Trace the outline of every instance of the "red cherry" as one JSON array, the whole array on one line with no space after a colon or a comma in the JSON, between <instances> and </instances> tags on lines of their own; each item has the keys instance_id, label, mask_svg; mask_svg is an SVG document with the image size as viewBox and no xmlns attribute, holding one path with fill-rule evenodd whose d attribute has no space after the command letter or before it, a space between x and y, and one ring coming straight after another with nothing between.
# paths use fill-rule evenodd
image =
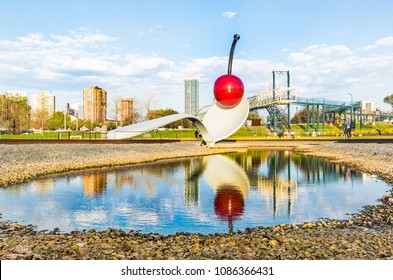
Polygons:
<instances>
[{"instance_id":1,"label":"red cherry","mask_svg":"<svg viewBox=\"0 0 393 280\"><path fill-rule=\"evenodd\" d=\"M214 207L216 215L222 220L236 220L243 215L244 209L244 199L242 193L238 190L229 186L224 186L217 191L214 201Z\"/></svg>"},{"instance_id":2,"label":"red cherry","mask_svg":"<svg viewBox=\"0 0 393 280\"><path fill-rule=\"evenodd\" d=\"M244 94L244 86L242 80L236 76L229 74L220 76L215 82L214 87L214 94L215 98L220 105L224 107L228 107L228 108L236 106L241 100Z\"/></svg>"}]
</instances>

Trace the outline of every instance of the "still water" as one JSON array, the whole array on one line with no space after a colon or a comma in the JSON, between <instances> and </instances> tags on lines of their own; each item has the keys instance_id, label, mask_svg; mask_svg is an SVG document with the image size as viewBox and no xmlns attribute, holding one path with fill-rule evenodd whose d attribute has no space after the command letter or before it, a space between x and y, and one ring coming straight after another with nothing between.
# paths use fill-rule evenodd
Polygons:
<instances>
[{"instance_id":1,"label":"still water","mask_svg":"<svg viewBox=\"0 0 393 280\"><path fill-rule=\"evenodd\" d=\"M29 183L8 188L0 188L0 212L3 220L11 220L26 224L35 224L40 229L52 230L56 227L65 232L87 229L105 230L111 228L170 234L182 231L208 233L235 231L257 226L287 223L294 224L316 220L321 217L339 219L346 218L348 214L359 211L363 205L374 204L391 187L375 177L328 162L320 158L296 154L290 151L274 151L252 150L248 152L173 160L169 160L114 169L101 169L42 179Z\"/></svg>"}]
</instances>

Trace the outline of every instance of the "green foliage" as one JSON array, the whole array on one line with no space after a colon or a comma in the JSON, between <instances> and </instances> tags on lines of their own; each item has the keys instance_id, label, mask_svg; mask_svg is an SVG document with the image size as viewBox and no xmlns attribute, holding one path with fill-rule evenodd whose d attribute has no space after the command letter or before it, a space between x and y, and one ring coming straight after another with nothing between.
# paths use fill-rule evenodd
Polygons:
<instances>
[{"instance_id":1,"label":"green foliage","mask_svg":"<svg viewBox=\"0 0 393 280\"><path fill-rule=\"evenodd\" d=\"M383 101L385 101L383 102L389 104L392 108L393 110L393 94L390 95L385 97Z\"/></svg>"},{"instance_id":2,"label":"green foliage","mask_svg":"<svg viewBox=\"0 0 393 280\"><path fill-rule=\"evenodd\" d=\"M159 109L157 110L149 110L147 114L147 119L150 120L155 119L166 116L176 114L178 114L178 112L172 109ZM185 122L182 120L180 120L169 124L164 127L166 128L176 128L180 126L185 126Z\"/></svg>"},{"instance_id":3,"label":"green foliage","mask_svg":"<svg viewBox=\"0 0 393 280\"><path fill-rule=\"evenodd\" d=\"M258 112L254 111L253 111L251 112L250 112L247 119L250 120L257 119L261 119L261 117Z\"/></svg>"},{"instance_id":4,"label":"green foliage","mask_svg":"<svg viewBox=\"0 0 393 280\"><path fill-rule=\"evenodd\" d=\"M84 125L84 121L80 119L79 119L72 121L70 125L71 130L78 130ZM77 127L76 122L78 122L78 126Z\"/></svg>"},{"instance_id":5,"label":"green foliage","mask_svg":"<svg viewBox=\"0 0 393 280\"><path fill-rule=\"evenodd\" d=\"M266 137L270 135L270 134L266 128L267 127L261 126L254 126L248 127L242 126L241 128L228 138L231 138L229 139L240 138L249 138L262 137Z\"/></svg>"},{"instance_id":6,"label":"green foliage","mask_svg":"<svg viewBox=\"0 0 393 280\"><path fill-rule=\"evenodd\" d=\"M0 139L57 139L58 137L58 133L56 132L44 132L44 134L38 133L40 134L21 134L17 135L13 134L7 135L0 135Z\"/></svg>"},{"instance_id":7,"label":"green foliage","mask_svg":"<svg viewBox=\"0 0 393 280\"><path fill-rule=\"evenodd\" d=\"M30 115L30 107L28 103L27 97L22 95L18 93L13 93L11 94L7 93L1 97L0 112L2 113L0 117L0 126L7 128L14 133L20 133L23 129L27 129L28 124Z\"/></svg>"},{"instance_id":8,"label":"green foliage","mask_svg":"<svg viewBox=\"0 0 393 280\"><path fill-rule=\"evenodd\" d=\"M117 128L115 122L114 121L110 121L106 123L107 127L108 132L109 131L114 129Z\"/></svg>"},{"instance_id":9,"label":"green foliage","mask_svg":"<svg viewBox=\"0 0 393 280\"><path fill-rule=\"evenodd\" d=\"M55 113L54 111L50 119L47 120L45 124L48 129L53 130L60 129L64 129L64 112L60 111L56 111ZM70 128L71 124L71 119L69 115L67 113L66 115L66 124L67 128Z\"/></svg>"},{"instance_id":10,"label":"green foliage","mask_svg":"<svg viewBox=\"0 0 393 280\"><path fill-rule=\"evenodd\" d=\"M177 114L178 112L172 109L159 109L157 110L149 110L147 114L147 119L149 120L158 118L163 117L168 115Z\"/></svg>"},{"instance_id":11,"label":"green foliage","mask_svg":"<svg viewBox=\"0 0 393 280\"><path fill-rule=\"evenodd\" d=\"M303 109L299 110L293 117L290 122L292 123L290 124L305 123L307 122L307 107L303 107ZM318 112L318 110L314 109L314 113L315 117L319 116L319 119L322 119L322 111L320 108ZM309 116L311 117L313 111L311 107L310 107L308 111Z\"/></svg>"},{"instance_id":12,"label":"green foliage","mask_svg":"<svg viewBox=\"0 0 393 280\"><path fill-rule=\"evenodd\" d=\"M194 129L181 129L183 130L175 129L167 129L163 130L157 130L151 131L147 133L144 135L139 135L133 138L143 138L147 136L149 136L149 138L160 139L184 139L195 138Z\"/></svg>"},{"instance_id":13,"label":"green foliage","mask_svg":"<svg viewBox=\"0 0 393 280\"><path fill-rule=\"evenodd\" d=\"M51 131L53 132L44 132L42 135L41 133L35 134L22 134L14 135L16 134L4 135L0 135L0 139L68 139L68 132L57 132ZM90 134L89 132L84 133L80 132L70 132L70 137L76 136L80 137L84 139L96 139L101 138L101 134L99 133L94 133L94 132Z\"/></svg>"}]
</instances>

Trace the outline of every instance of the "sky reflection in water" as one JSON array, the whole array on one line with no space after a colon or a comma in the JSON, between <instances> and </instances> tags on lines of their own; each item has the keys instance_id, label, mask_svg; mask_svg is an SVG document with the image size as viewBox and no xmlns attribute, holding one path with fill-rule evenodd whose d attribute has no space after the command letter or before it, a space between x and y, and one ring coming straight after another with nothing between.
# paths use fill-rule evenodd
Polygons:
<instances>
[{"instance_id":1,"label":"sky reflection in water","mask_svg":"<svg viewBox=\"0 0 393 280\"><path fill-rule=\"evenodd\" d=\"M42 179L23 185L0 189L0 211L3 215L3 220L12 220L27 224L39 225L39 229L51 230L57 226L62 231L89 229L104 230L111 228L168 234L182 231L209 233L242 230L249 227L287 223L296 224L321 218L345 218L346 214L358 211L363 205L374 204L390 188L387 184L373 176L360 173L318 158L296 154L289 151L272 151L252 150L245 153L208 156L177 160L170 160L116 169L102 169L65 176Z\"/></svg>"}]
</instances>

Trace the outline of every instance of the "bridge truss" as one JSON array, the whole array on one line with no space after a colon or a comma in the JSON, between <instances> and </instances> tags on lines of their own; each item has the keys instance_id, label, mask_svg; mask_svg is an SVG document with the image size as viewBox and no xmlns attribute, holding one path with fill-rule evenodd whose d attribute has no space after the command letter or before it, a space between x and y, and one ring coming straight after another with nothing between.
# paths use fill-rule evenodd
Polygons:
<instances>
[{"instance_id":1,"label":"bridge truss","mask_svg":"<svg viewBox=\"0 0 393 280\"><path fill-rule=\"evenodd\" d=\"M275 132L282 132L286 130L291 128L290 121L290 104L296 101L296 93L295 89L290 87L290 75L289 70L285 71L272 70L273 83L273 87L272 91L264 92L257 95L248 98L250 105L250 111L257 110L265 108L268 112L270 116L270 120L271 130ZM279 77L284 78L283 80L284 85L279 83Z\"/></svg>"},{"instance_id":2,"label":"bridge truss","mask_svg":"<svg viewBox=\"0 0 393 280\"><path fill-rule=\"evenodd\" d=\"M325 130L325 125L327 122L332 123L336 123L338 119L344 121L348 114L355 125L358 121L362 130L364 120L370 116L362 113L361 101L353 102L346 102L329 100L324 98L298 98L296 92L296 88L290 86L290 75L289 71L277 71L272 71L273 81L273 89L270 91L262 92L254 96L249 97L250 111L263 109L267 110L270 116L270 122L271 130L277 133L291 129L290 118L290 104L305 106L307 114L306 129L309 133L319 131L320 123L322 126L322 130ZM278 83L278 76L284 77L284 85ZM376 120L378 116L375 114L370 117ZM379 119L383 116L380 114Z\"/></svg>"},{"instance_id":3,"label":"bridge truss","mask_svg":"<svg viewBox=\"0 0 393 280\"><path fill-rule=\"evenodd\" d=\"M284 131L290 128L290 104L296 101L296 88L278 88L280 89L272 90L267 92L263 92L257 95L248 98L250 106L250 111L263 109L267 110L271 118L271 123L272 129L276 132L279 130Z\"/></svg>"}]
</instances>

